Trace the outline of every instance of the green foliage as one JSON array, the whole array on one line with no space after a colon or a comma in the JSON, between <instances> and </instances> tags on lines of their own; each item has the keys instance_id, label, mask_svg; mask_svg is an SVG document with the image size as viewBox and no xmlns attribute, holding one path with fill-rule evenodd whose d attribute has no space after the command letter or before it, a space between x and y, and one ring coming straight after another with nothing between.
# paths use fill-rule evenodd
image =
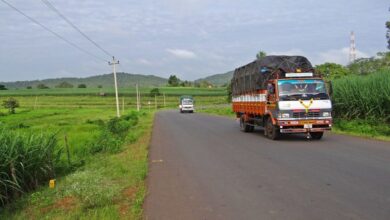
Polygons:
<instances>
[{"instance_id":1,"label":"green foliage","mask_svg":"<svg viewBox=\"0 0 390 220\"><path fill-rule=\"evenodd\" d=\"M7 109L8 109L9 113L11 114L15 114L15 110L18 106L19 108L19 103L16 99L12 98L8 98L8 99L3 101L3 107Z\"/></svg>"},{"instance_id":2,"label":"green foliage","mask_svg":"<svg viewBox=\"0 0 390 220\"><path fill-rule=\"evenodd\" d=\"M195 82L195 87L202 88L211 88L215 86L211 83L205 80L203 80Z\"/></svg>"},{"instance_id":3,"label":"green foliage","mask_svg":"<svg viewBox=\"0 0 390 220\"><path fill-rule=\"evenodd\" d=\"M343 66L339 64L333 63L328 63L328 62L323 64L315 66L316 70L322 74L325 77L329 79L335 79L344 77L350 74L350 73L349 69L348 69Z\"/></svg>"},{"instance_id":4,"label":"green foliage","mask_svg":"<svg viewBox=\"0 0 390 220\"><path fill-rule=\"evenodd\" d=\"M65 81L63 82L62 82L55 86L57 88L71 88L75 87L71 84Z\"/></svg>"},{"instance_id":5,"label":"green foliage","mask_svg":"<svg viewBox=\"0 0 390 220\"><path fill-rule=\"evenodd\" d=\"M0 90L7 90L6 86L5 85L1 85L0 83Z\"/></svg>"},{"instance_id":6,"label":"green foliage","mask_svg":"<svg viewBox=\"0 0 390 220\"><path fill-rule=\"evenodd\" d=\"M103 88L103 86L102 85L98 85L97 88Z\"/></svg>"},{"instance_id":7,"label":"green foliage","mask_svg":"<svg viewBox=\"0 0 390 220\"><path fill-rule=\"evenodd\" d=\"M390 21L387 21L386 24L387 32L386 36L387 40L387 45L388 43L387 47L390 51Z\"/></svg>"},{"instance_id":8,"label":"green foliage","mask_svg":"<svg viewBox=\"0 0 390 220\"><path fill-rule=\"evenodd\" d=\"M25 134L13 132L6 128L1 128L0 133L0 205L3 205L18 197L22 194L37 188L40 184L47 183L48 179L55 176L55 165L59 159L60 153L61 151L56 152L57 139L54 134L46 135L42 133L37 134L31 133Z\"/></svg>"},{"instance_id":9,"label":"green foliage","mask_svg":"<svg viewBox=\"0 0 390 220\"><path fill-rule=\"evenodd\" d=\"M49 87L42 83L41 83L37 85L37 88L40 89L48 89Z\"/></svg>"},{"instance_id":10,"label":"green foliage","mask_svg":"<svg viewBox=\"0 0 390 220\"><path fill-rule=\"evenodd\" d=\"M371 119L375 118L376 120L388 122L390 121L390 70L384 70L365 76L351 76L336 80L333 81L334 100L333 98L335 112L337 117L348 119L360 118L363 119Z\"/></svg>"},{"instance_id":11,"label":"green foliage","mask_svg":"<svg viewBox=\"0 0 390 220\"><path fill-rule=\"evenodd\" d=\"M176 75L170 75L169 79L168 80L168 85L171 86L175 87L179 86L180 80Z\"/></svg>"},{"instance_id":12,"label":"green foliage","mask_svg":"<svg viewBox=\"0 0 390 220\"><path fill-rule=\"evenodd\" d=\"M154 88L150 90L150 95L149 93L150 97L160 96L161 94L159 89L158 88Z\"/></svg>"},{"instance_id":13,"label":"green foliage","mask_svg":"<svg viewBox=\"0 0 390 220\"><path fill-rule=\"evenodd\" d=\"M26 89L32 89L32 86L27 86Z\"/></svg>"},{"instance_id":14,"label":"green foliage","mask_svg":"<svg viewBox=\"0 0 390 220\"><path fill-rule=\"evenodd\" d=\"M256 59L259 59L264 57L267 56L266 52L261 50L256 54Z\"/></svg>"},{"instance_id":15,"label":"green foliage","mask_svg":"<svg viewBox=\"0 0 390 220\"><path fill-rule=\"evenodd\" d=\"M193 85L193 83L189 81L185 80L186 81L182 81L180 84L181 87L192 87Z\"/></svg>"},{"instance_id":16,"label":"green foliage","mask_svg":"<svg viewBox=\"0 0 390 220\"><path fill-rule=\"evenodd\" d=\"M87 88L86 84L80 84L76 87L79 88Z\"/></svg>"},{"instance_id":17,"label":"green foliage","mask_svg":"<svg viewBox=\"0 0 390 220\"><path fill-rule=\"evenodd\" d=\"M118 152L123 144L128 134L130 129L138 124L138 112L131 112L131 113L123 116L119 118L117 117L112 118L106 123L101 126L101 130L97 137L93 141L90 149L91 153L106 152Z\"/></svg>"},{"instance_id":18,"label":"green foliage","mask_svg":"<svg viewBox=\"0 0 390 220\"><path fill-rule=\"evenodd\" d=\"M231 103L232 99L232 86L230 82L226 87L227 87L227 102L230 103Z\"/></svg>"}]
</instances>

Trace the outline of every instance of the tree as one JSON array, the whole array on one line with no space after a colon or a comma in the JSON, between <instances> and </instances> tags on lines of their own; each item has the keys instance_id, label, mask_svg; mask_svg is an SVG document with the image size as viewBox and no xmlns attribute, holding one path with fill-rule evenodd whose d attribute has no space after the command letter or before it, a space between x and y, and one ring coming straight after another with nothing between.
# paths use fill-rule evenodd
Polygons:
<instances>
[{"instance_id":1,"label":"tree","mask_svg":"<svg viewBox=\"0 0 390 220\"><path fill-rule=\"evenodd\" d=\"M87 88L86 84L80 84L76 87L81 88Z\"/></svg>"},{"instance_id":2,"label":"tree","mask_svg":"<svg viewBox=\"0 0 390 220\"><path fill-rule=\"evenodd\" d=\"M267 56L266 52L261 50L256 54L256 59L259 59L264 57Z\"/></svg>"},{"instance_id":3,"label":"tree","mask_svg":"<svg viewBox=\"0 0 390 220\"><path fill-rule=\"evenodd\" d=\"M4 85L0 85L0 90L7 90L6 86Z\"/></svg>"},{"instance_id":4,"label":"tree","mask_svg":"<svg viewBox=\"0 0 390 220\"><path fill-rule=\"evenodd\" d=\"M390 21L387 21L386 24L387 32L386 36L388 45L387 46L387 47L390 51Z\"/></svg>"},{"instance_id":5,"label":"tree","mask_svg":"<svg viewBox=\"0 0 390 220\"><path fill-rule=\"evenodd\" d=\"M37 85L37 88L40 89L48 89L49 87L42 83L41 83Z\"/></svg>"},{"instance_id":6,"label":"tree","mask_svg":"<svg viewBox=\"0 0 390 220\"><path fill-rule=\"evenodd\" d=\"M57 88L73 88L74 86L73 85L69 83L64 81L65 82L62 82L55 86Z\"/></svg>"},{"instance_id":7,"label":"tree","mask_svg":"<svg viewBox=\"0 0 390 220\"><path fill-rule=\"evenodd\" d=\"M32 86L28 86L25 88L29 89L32 89Z\"/></svg>"},{"instance_id":8,"label":"tree","mask_svg":"<svg viewBox=\"0 0 390 220\"><path fill-rule=\"evenodd\" d=\"M158 88L154 88L150 90L150 97L153 97L161 95L161 94Z\"/></svg>"},{"instance_id":9,"label":"tree","mask_svg":"<svg viewBox=\"0 0 390 220\"><path fill-rule=\"evenodd\" d=\"M317 71L318 71L322 74L327 78L330 79L334 79L343 77L350 74L350 71L342 65L334 63L323 63L325 64L318 65L315 67Z\"/></svg>"},{"instance_id":10,"label":"tree","mask_svg":"<svg viewBox=\"0 0 390 220\"><path fill-rule=\"evenodd\" d=\"M10 114L15 114L15 108L19 107L19 103L16 99L12 98L10 98L8 99L3 101L3 107L7 108L8 109Z\"/></svg>"},{"instance_id":11,"label":"tree","mask_svg":"<svg viewBox=\"0 0 390 220\"><path fill-rule=\"evenodd\" d=\"M168 85L171 86L175 87L179 85L180 81L180 79L175 75L170 75L169 79L168 80Z\"/></svg>"},{"instance_id":12,"label":"tree","mask_svg":"<svg viewBox=\"0 0 390 220\"><path fill-rule=\"evenodd\" d=\"M98 85L97 88L103 88L103 86L102 85Z\"/></svg>"},{"instance_id":13,"label":"tree","mask_svg":"<svg viewBox=\"0 0 390 220\"><path fill-rule=\"evenodd\" d=\"M227 84L227 99L228 103L231 103L232 101L232 86L231 82Z\"/></svg>"}]
</instances>

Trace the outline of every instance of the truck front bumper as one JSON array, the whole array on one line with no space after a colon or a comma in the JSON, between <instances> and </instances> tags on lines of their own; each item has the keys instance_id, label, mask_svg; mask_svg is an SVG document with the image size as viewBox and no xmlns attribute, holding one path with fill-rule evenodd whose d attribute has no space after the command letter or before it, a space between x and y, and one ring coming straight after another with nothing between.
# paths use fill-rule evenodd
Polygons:
<instances>
[{"instance_id":1,"label":"truck front bumper","mask_svg":"<svg viewBox=\"0 0 390 220\"><path fill-rule=\"evenodd\" d=\"M299 133L318 132L322 132L331 130L332 124L332 119L312 119L308 120L278 120L277 123L279 127L280 131L280 133Z\"/></svg>"}]
</instances>

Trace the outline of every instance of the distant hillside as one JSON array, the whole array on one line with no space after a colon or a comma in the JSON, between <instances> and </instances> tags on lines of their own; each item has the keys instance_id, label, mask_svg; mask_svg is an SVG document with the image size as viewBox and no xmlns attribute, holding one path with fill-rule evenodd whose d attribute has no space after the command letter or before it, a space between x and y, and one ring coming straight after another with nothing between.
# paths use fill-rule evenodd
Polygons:
<instances>
[{"instance_id":1,"label":"distant hillside","mask_svg":"<svg viewBox=\"0 0 390 220\"><path fill-rule=\"evenodd\" d=\"M201 82L199 81L205 80L213 84L213 85L220 86L230 82L230 81L232 78L234 71L230 71L225 73L212 75L207 77L196 80L194 81L197 82Z\"/></svg>"},{"instance_id":2,"label":"distant hillside","mask_svg":"<svg viewBox=\"0 0 390 220\"><path fill-rule=\"evenodd\" d=\"M106 88L109 87L113 87L114 83L113 74L103 74L105 75L100 75L83 78L60 78L40 80L27 81L5 82L0 82L0 84L4 85L10 89L21 88L25 88L28 86L32 86L34 89L37 85L42 83L51 88L54 87L62 82L67 82L71 84L75 87L79 84L85 84L89 87L97 87L99 84ZM152 75L146 75L123 73L117 73L118 85L120 87L134 87L137 82L143 87L152 87L163 86L167 84L167 79L159 77Z\"/></svg>"}]
</instances>

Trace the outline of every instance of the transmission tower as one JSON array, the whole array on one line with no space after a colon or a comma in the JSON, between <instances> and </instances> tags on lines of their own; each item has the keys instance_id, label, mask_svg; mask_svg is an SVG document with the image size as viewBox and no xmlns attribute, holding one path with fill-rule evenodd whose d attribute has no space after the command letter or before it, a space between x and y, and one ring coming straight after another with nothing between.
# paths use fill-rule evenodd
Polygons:
<instances>
[{"instance_id":1,"label":"transmission tower","mask_svg":"<svg viewBox=\"0 0 390 220\"><path fill-rule=\"evenodd\" d=\"M352 63L356 60L356 50L355 39L355 35L353 31L351 31L350 36L350 43L349 58L349 62Z\"/></svg>"}]
</instances>

